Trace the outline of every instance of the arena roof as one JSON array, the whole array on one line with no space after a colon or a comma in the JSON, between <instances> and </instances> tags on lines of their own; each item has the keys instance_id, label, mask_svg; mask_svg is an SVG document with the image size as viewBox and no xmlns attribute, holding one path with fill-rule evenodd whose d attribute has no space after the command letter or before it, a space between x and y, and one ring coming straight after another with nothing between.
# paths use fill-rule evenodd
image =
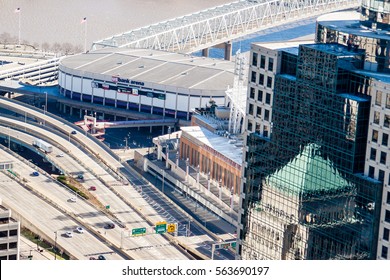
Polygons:
<instances>
[{"instance_id":1,"label":"arena roof","mask_svg":"<svg viewBox=\"0 0 390 280\"><path fill-rule=\"evenodd\" d=\"M232 87L234 79L234 62L229 61L188 55L155 50L141 49L128 49L107 48L64 58L60 64L60 70L66 71L63 66L71 70L72 73L82 76L88 76L89 73L106 75L152 83L190 89L218 91L225 91L229 86Z\"/></svg>"}]
</instances>

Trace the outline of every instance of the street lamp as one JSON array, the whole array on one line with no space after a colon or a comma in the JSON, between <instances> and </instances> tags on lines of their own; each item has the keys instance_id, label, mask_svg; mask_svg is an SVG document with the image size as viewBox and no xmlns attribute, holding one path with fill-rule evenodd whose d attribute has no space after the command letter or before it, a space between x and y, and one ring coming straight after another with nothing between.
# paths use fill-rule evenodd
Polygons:
<instances>
[{"instance_id":1,"label":"street lamp","mask_svg":"<svg viewBox=\"0 0 390 280\"><path fill-rule=\"evenodd\" d=\"M167 142L166 147L166 168L170 167L169 166L168 159L169 161L169 146Z\"/></svg>"},{"instance_id":2,"label":"street lamp","mask_svg":"<svg viewBox=\"0 0 390 280\"><path fill-rule=\"evenodd\" d=\"M178 167L179 163L179 153L177 150L176 155L176 169Z\"/></svg>"},{"instance_id":3,"label":"street lamp","mask_svg":"<svg viewBox=\"0 0 390 280\"><path fill-rule=\"evenodd\" d=\"M210 171L209 171L207 176L208 182L208 192L210 192Z\"/></svg>"},{"instance_id":4,"label":"street lamp","mask_svg":"<svg viewBox=\"0 0 390 280\"><path fill-rule=\"evenodd\" d=\"M198 163L196 170L197 171L197 175L196 180L197 184L199 184L199 177L200 173L199 175L200 171L200 166Z\"/></svg>"},{"instance_id":5,"label":"street lamp","mask_svg":"<svg viewBox=\"0 0 390 280\"><path fill-rule=\"evenodd\" d=\"M45 92L45 110L47 110L47 93L45 90L44 94Z\"/></svg>"},{"instance_id":6,"label":"street lamp","mask_svg":"<svg viewBox=\"0 0 390 280\"><path fill-rule=\"evenodd\" d=\"M56 260L56 255L57 257L56 252L57 238L57 231L53 232L55 233L55 240L54 249L54 253L55 255L54 260Z\"/></svg>"},{"instance_id":7,"label":"street lamp","mask_svg":"<svg viewBox=\"0 0 390 280\"><path fill-rule=\"evenodd\" d=\"M231 187L230 198L230 207L232 211L233 209L233 202L234 204L233 197L233 187Z\"/></svg>"},{"instance_id":8,"label":"street lamp","mask_svg":"<svg viewBox=\"0 0 390 280\"><path fill-rule=\"evenodd\" d=\"M222 204L222 179L220 179L219 182L218 186L219 188L219 198Z\"/></svg>"},{"instance_id":9,"label":"street lamp","mask_svg":"<svg viewBox=\"0 0 390 280\"><path fill-rule=\"evenodd\" d=\"M186 161L186 180L188 180L189 172L189 158L187 158Z\"/></svg>"},{"instance_id":10,"label":"street lamp","mask_svg":"<svg viewBox=\"0 0 390 280\"><path fill-rule=\"evenodd\" d=\"M165 170L162 170L162 193L164 193L164 189L165 179Z\"/></svg>"}]
</instances>

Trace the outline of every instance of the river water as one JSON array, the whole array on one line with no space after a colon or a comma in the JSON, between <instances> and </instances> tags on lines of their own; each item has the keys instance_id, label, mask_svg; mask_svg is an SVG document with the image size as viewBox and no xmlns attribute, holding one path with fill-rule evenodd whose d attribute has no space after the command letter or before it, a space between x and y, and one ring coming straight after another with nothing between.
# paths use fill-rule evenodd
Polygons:
<instances>
[{"instance_id":1,"label":"river water","mask_svg":"<svg viewBox=\"0 0 390 280\"><path fill-rule=\"evenodd\" d=\"M51 45L69 43L75 46L84 47L85 23L81 24L82 18L87 17L87 46L91 46L92 42L117 34L166 20L200 11L209 8L233 2L232 0L64 0L0 0L0 10L1 14L0 25L0 35L5 32L18 39L19 27L19 15L20 17L20 36L21 40L40 46L44 43ZM15 8L20 8L20 13L15 13Z\"/></svg>"}]
</instances>

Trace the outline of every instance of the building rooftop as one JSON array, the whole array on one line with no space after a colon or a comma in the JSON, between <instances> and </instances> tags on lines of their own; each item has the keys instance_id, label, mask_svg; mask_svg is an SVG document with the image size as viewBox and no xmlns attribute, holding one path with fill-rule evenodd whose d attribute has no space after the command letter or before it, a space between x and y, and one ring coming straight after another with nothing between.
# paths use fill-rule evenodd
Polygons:
<instances>
[{"instance_id":1,"label":"building rooftop","mask_svg":"<svg viewBox=\"0 0 390 280\"><path fill-rule=\"evenodd\" d=\"M225 91L229 85L232 88L234 79L234 62L203 57L197 57L185 54L172 53L164 51L144 49L114 48L104 48L104 49L76 55L66 58L61 61L60 67L67 67L82 75L86 75L87 73L100 74L156 84L165 85L193 90Z\"/></svg>"},{"instance_id":2,"label":"building rooftop","mask_svg":"<svg viewBox=\"0 0 390 280\"><path fill-rule=\"evenodd\" d=\"M360 19L360 13L353 11L347 11L345 12L340 12L332 13L321 16L317 19L317 22L324 26L329 28L335 30L349 34L379 39L383 39L390 40L390 32L386 30L376 29L370 28L361 24Z\"/></svg>"},{"instance_id":3,"label":"building rooftop","mask_svg":"<svg viewBox=\"0 0 390 280\"><path fill-rule=\"evenodd\" d=\"M225 137L219 136L215 134L204 128L197 126L191 126L187 127L182 127L181 130L186 133L195 138L199 141L225 156L240 166L242 165L242 147L239 147L233 143L234 140Z\"/></svg>"},{"instance_id":4,"label":"building rooftop","mask_svg":"<svg viewBox=\"0 0 390 280\"><path fill-rule=\"evenodd\" d=\"M276 50L283 51L297 55L298 55L298 50L299 45L314 44L314 40L300 40L298 41L280 41L276 42L258 43L253 43L254 45L262 47L265 47L272 50Z\"/></svg>"}]
</instances>

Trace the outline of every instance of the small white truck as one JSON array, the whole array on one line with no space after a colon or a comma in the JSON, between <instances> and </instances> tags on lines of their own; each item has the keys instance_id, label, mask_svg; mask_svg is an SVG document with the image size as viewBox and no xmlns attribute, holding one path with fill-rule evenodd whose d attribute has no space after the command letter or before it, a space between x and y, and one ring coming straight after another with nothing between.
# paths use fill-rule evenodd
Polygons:
<instances>
[{"instance_id":1,"label":"small white truck","mask_svg":"<svg viewBox=\"0 0 390 280\"><path fill-rule=\"evenodd\" d=\"M32 145L42 150L46 153L50 153L54 150L53 149L52 145L40 139L36 138L35 140L34 138Z\"/></svg>"}]
</instances>

